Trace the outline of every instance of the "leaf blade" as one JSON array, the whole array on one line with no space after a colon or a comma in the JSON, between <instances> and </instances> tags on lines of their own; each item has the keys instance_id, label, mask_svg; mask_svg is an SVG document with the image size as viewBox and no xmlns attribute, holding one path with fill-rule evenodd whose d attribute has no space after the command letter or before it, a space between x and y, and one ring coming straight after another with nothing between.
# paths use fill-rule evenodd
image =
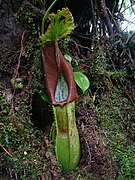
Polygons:
<instances>
[{"instance_id":1,"label":"leaf blade","mask_svg":"<svg viewBox=\"0 0 135 180\"><path fill-rule=\"evenodd\" d=\"M68 8L62 8L62 10L58 10L57 13L57 14L52 13L49 15L50 23L49 27L47 32L40 37L41 40L43 45L48 42L53 42L57 41L62 38L66 37L67 35L71 33L74 28L74 21L71 13Z\"/></svg>"},{"instance_id":2,"label":"leaf blade","mask_svg":"<svg viewBox=\"0 0 135 180\"><path fill-rule=\"evenodd\" d=\"M83 73L79 72L73 72L75 81L76 83L80 88L83 92L83 93L89 88L90 84L90 82L88 78L87 79L87 75L86 77Z\"/></svg>"}]
</instances>

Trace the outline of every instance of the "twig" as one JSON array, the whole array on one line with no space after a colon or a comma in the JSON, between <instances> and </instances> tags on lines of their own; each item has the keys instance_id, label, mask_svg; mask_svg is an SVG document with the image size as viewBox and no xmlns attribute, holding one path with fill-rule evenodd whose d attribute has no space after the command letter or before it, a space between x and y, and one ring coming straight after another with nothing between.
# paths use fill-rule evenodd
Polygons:
<instances>
[{"instance_id":1,"label":"twig","mask_svg":"<svg viewBox=\"0 0 135 180\"><path fill-rule=\"evenodd\" d=\"M1 143L0 146L10 157L14 157L13 156L8 150L5 150L7 149L3 147Z\"/></svg>"},{"instance_id":2,"label":"twig","mask_svg":"<svg viewBox=\"0 0 135 180\"><path fill-rule=\"evenodd\" d=\"M41 34L44 34L44 28L45 22L48 16L51 9L55 4L58 0L54 0L54 1L50 6L45 13L43 18L42 21Z\"/></svg>"},{"instance_id":3,"label":"twig","mask_svg":"<svg viewBox=\"0 0 135 180\"><path fill-rule=\"evenodd\" d=\"M135 39L135 32L127 39L126 44L127 45L131 42L134 37ZM135 24L135 23L134 22L134 24Z\"/></svg>"},{"instance_id":4,"label":"twig","mask_svg":"<svg viewBox=\"0 0 135 180\"><path fill-rule=\"evenodd\" d=\"M135 106L135 104L132 99L124 85L120 79L119 77L118 79L119 81L122 86L125 93L128 97L133 106ZM111 61L112 65L116 73L116 69L114 64L112 60Z\"/></svg>"},{"instance_id":5,"label":"twig","mask_svg":"<svg viewBox=\"0 0 135 180\"><path fill-rule=\"evenodd\" d=\"M128 56L132 64L135 65L135 62L131 55L131 53L129 49L128 51Z\"/></svg>"},{"instance_id":6,"label":"twig","mask_svg":"<svg viewBox=\"0 0 135 180\"><path fill-rule=\"evenodd\" d=\"M131 5L124 9L121 13L122 14L128 9L133 7L135 4L133 5Z\"/></svg>"},{"instance_id":7,"label":"twig","mask_svg":"<svg viewBox=\"0 0 135 180\"><path fill-rule=\"evenodd\" d=\"M85 49L86 49L91 52L91 49L85 46L81 46L83 45L77 43L75 40L71 39L71 42L73 42L75 46L75 47L79 53L80 56L81 54L80 49L78 48ZM91 59L90 57L86 58L83 56L82 58L87 61Z\"/></svg>"},{"instance_id":8,"label":"twig","mask_svg":"<svg viewBox=\"0 0 135 180\"><path fill-rule=\"evenodd\" d=\"M18 59L18 63L16 68L16 72L15 77L16 79L19 74L18 72L19 70L21 59L21 57L24 51L24 45L23 47L24 40L24 36L26 32L26 30L24 30L24 31L21 38L21 49Z\"/></svg>"},{"instance_id":9,"label":"twig","mask_svg":"<svg viewBox=\"0 0 135 180\"><path fill-rule=\"evenodd\" d=\"M114 88L114 86L110 77L107 71L105 69L105 72L107 76L109 81L112 88Z\"/></svg>"},{"instance_id":10,"label":"twig","mask_svg":"<svg viewBox=\"0 0 135 180\"><path fill-rule=\"evenodd\" d=\"M24 30L23 34L22 32L21 43L21 48L20 53L18 58L18 62L15 72L14 80L16 80L16 79L19 75L19 71L18 73L21 61L21 57L24 51L24 45L23 47L24 40L24 36L26 32L26 30ZM12 96L12 99L11 104L12 102L12 107L13 121L15 120L14 106L14 100L15 90L15 86L14 89Z\"/></svg>"},{"instance_id":11,"label":"twig","mask_svg":"<svg viewBox=\"0 0 135 180\"><path fill-rule=\"evenodd\" d=\"M115 92L117 92L115 87L114 86L110 77L107 71L105 69L105 72L107 76L110 83L111 88L114 89ZM122 102L118 94L116 94L117 97L119 101L124 112L126 113L126 111L125 107L124 107ZM121 118L122 120L124 119L122 118Z\"/></svg>"},{"instance_id":12,"label":"twig","mask_svg":"<svg viewBox=\"0 0 135 180\"><path fill-rule=\"evenodd\" d=\"M44 10L41 10L34 6L32 4L25 0L23 3L23 4L28 10L29 11L35 14L37 15L35 16L43 17L44 13Z\"/></svg>"},{"instance_id":13,"label":"twig","mask_svg":"<svg viewBox=\"0 0 135 180\"><path fill-rule=\"evenodd\" d=\"M122 0L120 7L118 11L119 13L121 11L124 1L125 0Z\"/></svg>"}]
</instances>

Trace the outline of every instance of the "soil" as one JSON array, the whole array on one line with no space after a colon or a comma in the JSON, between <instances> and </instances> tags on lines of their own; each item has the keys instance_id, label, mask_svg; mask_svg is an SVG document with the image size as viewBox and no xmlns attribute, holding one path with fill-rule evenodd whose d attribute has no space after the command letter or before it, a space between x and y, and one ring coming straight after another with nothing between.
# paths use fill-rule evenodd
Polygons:
<instances>
[{"instance_id":1,"label":"soil","mask_svg":"<svg viewBox=\"0 0 135 180\"><path fill-rule=\"evenodd\" d=\"M0 65L1 63L0 70L0 79L4 84L6 88L11 88L11 77L12 77L14 73L14 69L16 64L16 56L18 55L20 47L21 33L22 35L23 30L22 26L17 21L15 16L18 9L20 7L21 1L16 1L18 2L8 0L2 1L4 0L0 1L0 58L1 60ZM3 66L4 68L4 69L2 68Z\"/></svg>"}]
</instances>

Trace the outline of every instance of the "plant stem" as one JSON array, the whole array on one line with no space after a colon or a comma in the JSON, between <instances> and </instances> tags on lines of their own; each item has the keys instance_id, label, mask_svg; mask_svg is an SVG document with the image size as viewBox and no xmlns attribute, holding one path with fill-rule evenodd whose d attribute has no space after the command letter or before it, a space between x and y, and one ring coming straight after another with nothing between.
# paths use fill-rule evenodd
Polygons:
<instances>
[{"instance_id":1,"label":"plant stem","mask_svg":"<svg viewBox=\"0 0 135 180\"><path fill-rule=\"evenodd\" d=\"M53 2L49 7L45 13L43 18L42 21L41 33L44 34L44 27L45 21L47 18L51 9L58 0L54 0Z\"/></svg>"}]
</instances>

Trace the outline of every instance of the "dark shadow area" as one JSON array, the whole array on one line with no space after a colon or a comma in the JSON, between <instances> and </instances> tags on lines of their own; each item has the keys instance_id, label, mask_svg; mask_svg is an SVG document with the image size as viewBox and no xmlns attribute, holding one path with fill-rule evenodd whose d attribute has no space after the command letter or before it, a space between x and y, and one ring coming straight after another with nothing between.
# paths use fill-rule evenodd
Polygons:
<instances>
[{"instance_id":1,"label":"dark shadow area","mask_svg":"<svg viewBox=\"0 0 135 180\"><path fill-rule=\"evenodd\" d=\"M31 121L36 128L39 129L46 129L46 128L51 126L53 122L53 115L54 117L52 110L51 105L43 100L40 96L39 94L34 94L33 97L32 104L31 117Z\"/></svg>"}]
</instances>

